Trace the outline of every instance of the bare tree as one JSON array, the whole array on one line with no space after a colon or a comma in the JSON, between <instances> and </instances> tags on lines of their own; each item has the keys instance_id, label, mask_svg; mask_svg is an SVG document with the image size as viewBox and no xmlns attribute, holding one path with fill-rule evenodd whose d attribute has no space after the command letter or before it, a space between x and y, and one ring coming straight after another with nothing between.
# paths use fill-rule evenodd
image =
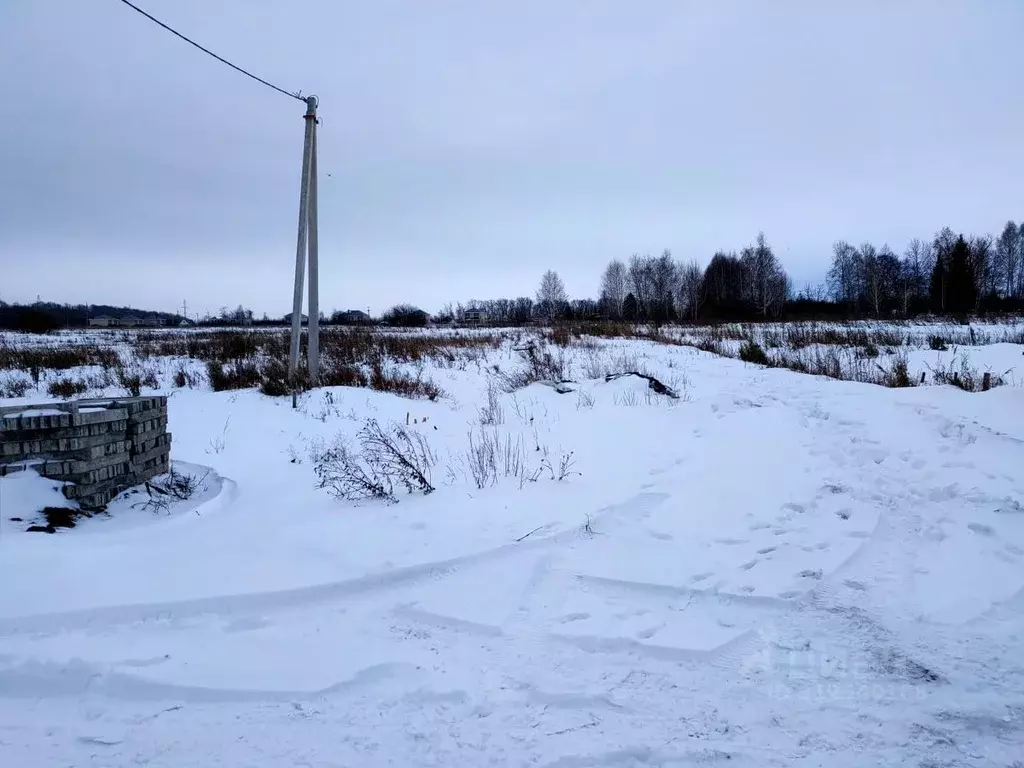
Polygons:
<instances>
[{"instance_id":1,"label":"bare tree","mask_svg":"<svg viewBox=\"0 0 1024 768\"><path fill-rule=\"evenodd\" d=\"M996 294L999 277L995 268L992 236L987 234L979 236L971 236L968 242L971 268L974 278L976 290L975 310L979 309L981 301Z\"/></svg>"},{"instance_id":2,"label":"bare tree","mask_svg":"<svg viewBox=\"0 0 1024 768\"><path fill-rule=\"evenodd\" d=\"M544 318L550 320L557 316L564 308L568 301L567 295L564 284L556 271L548 270L544 274L537 292L537 309Z\"/></svg>"},{"instance_id":3,"label":"bare tree","mask_svg":"<svg viewBox=\"0 0 1024 768\"><path fill-rule=\"evenodd\" d=\"M781 311L788 292L788 280L772 249L767 243L763 233L759 233L755 244L744 249L741 259L747 280L746 291L747 300L752 304L756 312L765 317L778 315Z\"/></svg>"},{"instance_id":4,"label":"bare tree","mask_svg":"<svg viewBox=\"0 0 1024 768\"><path fill-rule=\"evenodd\" d=\"M696 321L705 298L704 281L704 274L697 261L693 260L687 263L677 265L679 278L678 287L678 302L681 315L692 321Z\"/></svg>"},{"instance_id":5,"label":"bare tree","mask_svg":"<svg viewBox=\"0 0 1024 768\"><path fill-rule=\"evenodd\" d=\"M528 297L518 297L512 302L511 315L512 322L521 325L528 323L533 314L534 303L532 299Z\"/></svg>"},{"instance_id":6,"label":"bare tree","mask_svg":"<svg viewBox=\"0 0 1024 768\"><path fill-rule=\"evenodd\" d=\"M1018 253L1017 282L1016 289L1013 293L1013 297L1020 297L1024 296L1024 222L1021 222L1019 231L1018 244Z\"/></svg>"},{"instance_id":7,"label":"bare tree","mask_svg":"<svg viewBox=\"0 0 1024 768\"><path fill-rule=\"evenodd\" d=\"M655 259L651 260L651 280L652 296L650 313L651 319L657 322L665 322L674 318L674 297L677 280L676 265L671 256L671 252L666 249Z\"/></svg>"},{"instance_id":8,"label":"bare tree","mask_svg":"<svg viewBox=\"0 0 1024 768\"><path fill-rule=\"evenodd\" d=\"M903 258L902 272L904 281L904 313L908 313L910 301L921 301L927 298L929 277L931 273L933 266L931 245L915 238L908 245Z\"/></svg>"},{"instance_id":9,"label":"bare tree","mask_svg":"<svg viewBox=\"0 0 1024 768\"><path fill-rule=\"evenodd\" d=\"M856 303L859 293L857 267L857 250L845 240L838 240L833 245L833 259L832 264L827 274L827 281L832 298L836 302L851 304Z\"/></svg>"},{"instance_id":10,"label":"bare tree","mask_svg":"<svg viewBox=\"0 0 1024 768\"><path fill-rule=\"evenodd\" d=\"M1004 297L1014 297L1018 290L1018 272L1020 268L1021 250L1024 245L1024 229L1018 230L1017 226L1012 220L1007 222L996 243L993 268L998 272L1003 288Z\"/></svg>"},{"instance_id":11,"label":"bare tree","mask_svg":"<svg viewBox=\"0 0 1024 768\"><path fill-rule=\"evenodd\" d=\"M637 301L638 315L637 319L646 319L649 315L653 292L653 270L652 259L648 256L642 257L634 253L630 260L628 271L628 288Z\"/></svg>"},{"instance_id":12,"label":"bare tree","mask_svg":"<svg viewBox=\"0 0 1024 768\"><path fill-rule=\"evenodd\" d=\"M876 317L880 317L896 301L900 271L899 260L886 244L878 251L871 243L864 243L860 249L861 286L868 305Z\"/></svg>"},{"instance_id":13,"label":"bare tree","mask_svg":"<svg viewBox=\"0 0 1024 768\"><path fill-rule=\"evenodd\" d=\"M603 310L607 316L613 319L620 319L622 315L622 308L627 292L627 270L625 264L617 259L610 262L606 268L601 280L600 297L600 302Z\"/></svg>"}]
</instances>

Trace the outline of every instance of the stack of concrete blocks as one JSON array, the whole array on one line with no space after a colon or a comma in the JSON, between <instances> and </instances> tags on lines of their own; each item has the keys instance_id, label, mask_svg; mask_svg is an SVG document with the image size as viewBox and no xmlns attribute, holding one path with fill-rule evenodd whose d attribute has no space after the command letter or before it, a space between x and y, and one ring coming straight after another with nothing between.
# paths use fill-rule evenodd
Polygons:
<instances>
[{"instance_id":1,"label":"stack of concrete blocks","mask_svg":"<svg viewBox=\"0 0 1024 768\"><path fill-rule=\"evenodd\" d=\"M0 407L0 475L31 467L45 477L67 483L63 488L64 495L86 510L102 509L121 492L169 471L171 434L167 432L167 397L111 398L82 400L71 403Z\"/></svg>"}]
</instances>

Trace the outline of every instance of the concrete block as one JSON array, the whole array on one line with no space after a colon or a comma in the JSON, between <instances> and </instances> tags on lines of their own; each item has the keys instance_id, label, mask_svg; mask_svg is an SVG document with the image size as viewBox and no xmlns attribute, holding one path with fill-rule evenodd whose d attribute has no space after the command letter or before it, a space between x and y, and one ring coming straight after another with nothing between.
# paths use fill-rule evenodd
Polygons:
<instances>
[{"instance_id":1,"label":"concrete block","mask_svg":"<svg viewBox=\"0 0 1024 768\"><path fill-rule=\"evenodd\" d=\"M0 475L33 463L40 474L67 483L62 491L69 498L75 498L85 510L101 508L122 491L168 471L171 436L167 431L167 397L97 398L82 401L31 406L0 406Z\"/></svg>"},{"instance_id":2,"label":"concrete block","mask_svg":"<svg viewBox=\"0 0 1024 768\"><path fill-rule=\"evenodd\" d=\"M131 456L131 463L133 467L145 468L146 464L160 457L169 456L170 447L168 444L156 447L145 453Z\"/></svg>"},{"instance_id":3,"label":"concrete block","mask_svg":"<svg viewBox=\"0 0 1024 768\"><path fill-rule=\"evenodd\" d=\"M157 431L166 429L167 423L167 416L135 423L127 424L127 431L129 435L137 435L146 432Z\"/></svg>"},{"instance_id":4,"label":"concrete block","mask_svg":"<svg viewBox=\"0 0 1024 768\"><path fill-rule=\"evenodd\" d=\"M108 422L127 421L128 414L126 409L120 408L111 408L113 409L93 410L81 410L77 413L71 415L71 422L73 426L92 425Z\"/></svg>"}]
</instances>

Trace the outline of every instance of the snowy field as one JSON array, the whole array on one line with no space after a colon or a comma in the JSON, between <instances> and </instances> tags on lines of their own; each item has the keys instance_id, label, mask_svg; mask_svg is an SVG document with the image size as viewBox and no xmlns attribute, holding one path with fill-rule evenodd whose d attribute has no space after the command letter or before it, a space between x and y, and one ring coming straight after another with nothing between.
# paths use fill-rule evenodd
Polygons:
<instances>
[{"instance_id":1,"label":"snowy field","mask_svg":"<svg viewBox=\"0 0 1024 768\"><path fill-rule=\"evenodd\" d=\"M389 363L392 370L438 386L434 400L342 385L305 392L293 411L290 400L249 389L213 392L199 359L147 355L129 361L145 380L141 393L168 393L174 469L198 481L193 497L154 511L145 493L126 494L103 513L53 535L24 532L36 509L63 500L50 482L24 472L0 479L0 766L310 766L541 766L552 768L663 766L1023 766L1024 748L1024 355L1020 325L975 325L975 345L961 326L895 326L902 342L865 358L881 370L904 356L910 378L927 386L889 388L756 365L721 355L738 354L741 332L665 329L666 338L696 344L717 332L720 356L691 346L637 339L581 339L524 350L533 332L507 331L491 342ZM394 499L339 500L319 483L340 445L357 452L370 420L427 446L429 493L395 484ZM0 388L22 382L0 405L46 402L49 383L60 377L88 380L88 395L126 393L99 359L64 371L0 370ZM60 345L110 349L125 361L135 347L124 334L82 333L42 338L8 335L0 346ZM935 370L966 370L990 373L1002 383L986 393L936 383ZM769 356L816 349L789 342L785 325L756 330ZM641 377L604 378L629 369L655 377L680 397L657 394ZM566 393L523 373L560 370ZM866 359L852 346L841 350L852 361Z\"/></svg>"}]
</instances>

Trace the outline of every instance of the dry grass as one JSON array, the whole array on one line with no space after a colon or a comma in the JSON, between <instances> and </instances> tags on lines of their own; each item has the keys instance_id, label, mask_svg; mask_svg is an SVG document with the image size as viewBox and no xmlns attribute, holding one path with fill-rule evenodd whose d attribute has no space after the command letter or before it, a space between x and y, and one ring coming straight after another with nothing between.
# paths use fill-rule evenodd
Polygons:
<instances>
[{"instance_id":1,"label":"dry grass","mask_svg":"<svg viewBox=\"0 0 1024 768\"><path fill-rule=\"evenodd\" d=\"M0 339L0 370L20 370L33 373L34 377L38 371L53 370L68 370L74 368L89 366L100 366L104 368L111 368L120 364L120 358L115 350L106 348L71 345L16 347Z\"/></svg>"}]
</instances>

